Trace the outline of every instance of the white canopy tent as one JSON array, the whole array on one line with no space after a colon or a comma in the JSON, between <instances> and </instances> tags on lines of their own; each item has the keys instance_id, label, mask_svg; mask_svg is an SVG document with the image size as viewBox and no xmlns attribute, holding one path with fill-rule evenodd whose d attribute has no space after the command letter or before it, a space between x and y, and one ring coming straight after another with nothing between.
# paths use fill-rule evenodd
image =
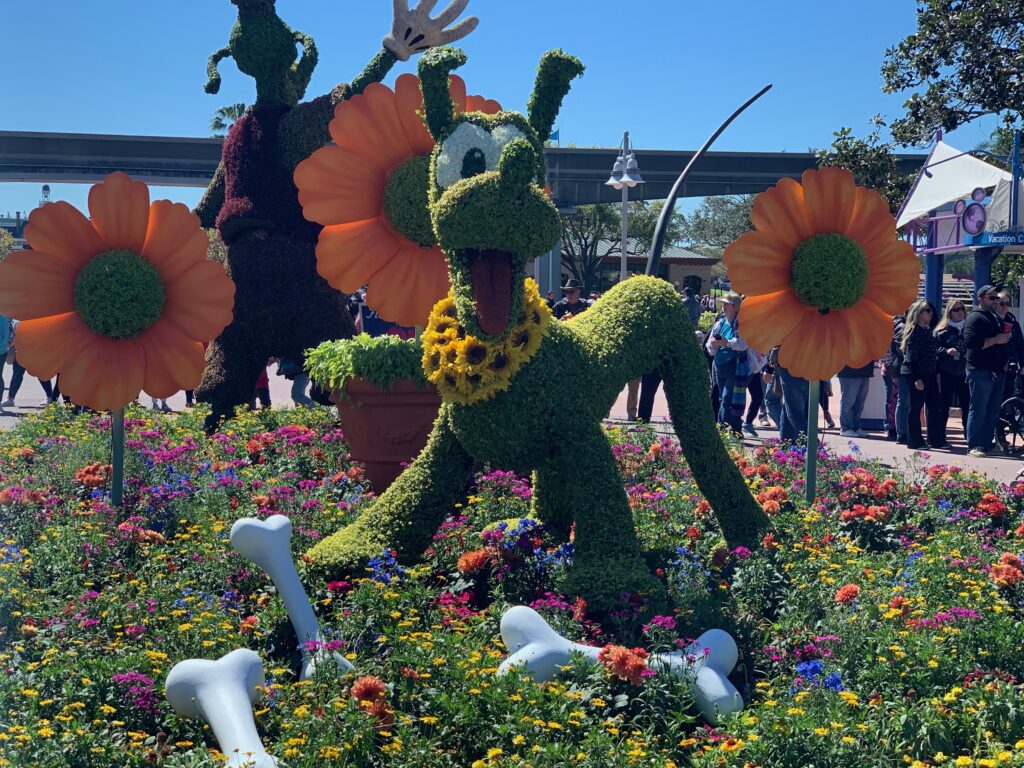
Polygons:
<instances>
[{"instance_id":1,"label":"white canopy tent","mask_svg":"<svg viewBox=\"0 0 1024 768\"><path fill-rule=\"evenodd\" d=\"M1013 176L1008 172L959 150L939 140L918 175L897 216L897 227L901 228L914 220L926 216L932 211L942 209L959 199L969 199L972 191L977 188L991 189L1005 181L1008 186Z\"/></svg>"}]
</instances>

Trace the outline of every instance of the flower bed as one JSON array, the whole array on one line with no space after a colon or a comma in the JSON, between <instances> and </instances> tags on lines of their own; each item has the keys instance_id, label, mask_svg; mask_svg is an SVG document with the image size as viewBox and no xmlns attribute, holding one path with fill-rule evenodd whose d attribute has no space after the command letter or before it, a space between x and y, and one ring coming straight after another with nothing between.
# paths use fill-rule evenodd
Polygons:
<instances>
[{"instance_id":1,"label":"flower bed","mask_svg":"<svg viewBox=\"0 0 1024 768\"><path fill-rule=\"evenodd\" d=\"M0 439L0 766L217 766L210 730L173 714L162 693L169 667L186 657L216 658L239 646L260 652L269 683L254 708L266 747L288 768L325 765L450 766L783 766L1024 765L1024 659L1021 489L1006 489L956 467L912 467L901 475L852 457L821 456L820 504L808 510L802 501L803 454L776 446L734 457L776 527L757 550L726 550L675 444L646 429L607 429L651 569L667 582L671 606L646 606L624 594L620 609L601 617L558 590L573 548L529 518L530 481L500 470L481 467L471 494L453 510L422 563L405 563L383 551L359 577L323 582L298 565L331 647L347 655L358 671L342 678L325 669L314 682L298 681L300 658L283 607L265 575L229 547L227 535L235 518L281 513L292 518L295 554L350 520L371 497L330 416L316 410L247 412L208 439L202 432L202 412L169 417L129 411L125 509L112 509L106 492L109 420L50 409ZM745 711L713 729L699 723L686 682L647 669L644 659L714 625L732 632L741 647L740 663L732 678L748 702ZM556 684L493 675L505 654L496 628L509 604L530 604L569 639L602 646L601 665L576 665Z\"/></svg>"}]
</instances>

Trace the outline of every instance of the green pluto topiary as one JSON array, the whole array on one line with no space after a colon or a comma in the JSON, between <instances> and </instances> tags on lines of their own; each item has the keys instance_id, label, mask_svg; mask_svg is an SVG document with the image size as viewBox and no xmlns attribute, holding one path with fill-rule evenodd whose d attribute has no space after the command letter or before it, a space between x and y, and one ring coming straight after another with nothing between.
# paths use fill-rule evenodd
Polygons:
<instances>
[{"instance_id":1,"label":"green pluto topiary","mask_svg":"<svg viewBox=\"0 0 1024 768\"><path fill-rule=\"evenodd\" d=\"M714 510L729 546L756 546L769 523L723 445L710 411L707 369L682 302L672 286L654 277L635 277L612 288L585 313L563 324L540 312L534 319L523 313L535 289L524 290L525 264L557 242L558 213L541 190L543 161L541 135L546 137L571 80L584 69L577 59L556 50L542 58L528 119L505 111L486 119L476 114L455 117L447 88L448 73L466 60L462 52L441 48L425 55L419 67L428 125L437 141L431 163L430 208L434 231L447 259L455 302L440 301L422 338L430 376L459 371L463 385L476 379L487 392L474 401L463 392L439 385L444 401L426 447L412 464L355 523L321 541L307 553L315 568L330 572L354 570L388 546L404 557L418 557L464 490L474 460L533 475L532 516L566 537L575 521L575 560L565 589L584 597L592 610L613 610L623 593L642 593L656 600L663 591L641 556L625 491L600 423L627 382L655 369L661 371L674 426L698 484ZM507 382L484 368L524 322L542 337L523 340L521 356L527 358ZM477 368L469 353L482 360ZM452 178L456 168L465 178Z\"/></svg>"}]
</instances>

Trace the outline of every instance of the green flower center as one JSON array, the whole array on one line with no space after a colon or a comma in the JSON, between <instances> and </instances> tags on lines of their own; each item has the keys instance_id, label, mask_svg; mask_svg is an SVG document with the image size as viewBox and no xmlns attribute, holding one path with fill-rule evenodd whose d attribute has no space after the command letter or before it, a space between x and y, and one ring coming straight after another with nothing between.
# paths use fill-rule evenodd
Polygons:
<instances>
[{"instance_id":1,"label":"green flower center","mask_svg":"<svg viewBox=\"0 0 1024 768\"><path fill-rule=\"evenodd\" d=\"M161 316L166 301L162 277L155 266L135 252L123 249L117 249L97 255L83 267L76 279L73 294L73 303L84 323L94 332L113 339L133 338L149 327Z\"/></svg>"},{"instance_id":2,"label":"green flower center","mask_svg":"<svg viewBox=\"0 0 1024 768\"><path fill-rule=\"evenodd\" d=\"M794 254L791 270L793 288L798 298L803 304L823 310L842 309L854 306L864 295L868 276L867 262L862 249L854 240L844 235L832 233L812 236L798 245Z\"/></svg>"},{"instance_id":3,"label":"green flower center","mask_svg":"<svg viewBox=\"0 0 1024 768\"><path fill-rule=\"evenodd\" d=\"M383 199L383 210L388 223L401 235L411 241L426 246L433 246L436 242L430 219L428 208L429 155L419 155L403 162L388 176Z\"/></svg>"}]
</instances>

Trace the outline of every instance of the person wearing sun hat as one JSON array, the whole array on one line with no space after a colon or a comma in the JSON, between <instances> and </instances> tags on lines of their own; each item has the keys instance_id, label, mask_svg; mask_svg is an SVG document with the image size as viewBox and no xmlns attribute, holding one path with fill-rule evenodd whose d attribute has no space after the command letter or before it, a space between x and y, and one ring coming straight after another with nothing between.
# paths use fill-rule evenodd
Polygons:
<instances>
[{"instance_id":1,"label":"person wearing sun hat","mask_svg":"<svg viewBox=\"0 0 1024 768\"><path fill-rule=\"evenodd\" d=\"M742 419L749 373L748 346L739 333L739 312L743 297L733 291L717 299L722 305L723 315L716 320L709 332L705 346L709 354L713 356L712 376L713 384L720 392L718 421L727 425L738 434L742 434Z\"/></svg>"},{"instance_id":2,"label":"person wearing sun hat","mask_svg":"<svg viewBox=\"0 0 1024 768\"><path fill-rule=\"evenodd\" d=\"M556 303L553 308L553 314L558 319L570 319L564 315L568 315L574 316L586 310L590 306L587 302L581 298L582 284L579 280L573 277L568 277L562 288L565 297Z\"/></svg>"}]
</instances>

